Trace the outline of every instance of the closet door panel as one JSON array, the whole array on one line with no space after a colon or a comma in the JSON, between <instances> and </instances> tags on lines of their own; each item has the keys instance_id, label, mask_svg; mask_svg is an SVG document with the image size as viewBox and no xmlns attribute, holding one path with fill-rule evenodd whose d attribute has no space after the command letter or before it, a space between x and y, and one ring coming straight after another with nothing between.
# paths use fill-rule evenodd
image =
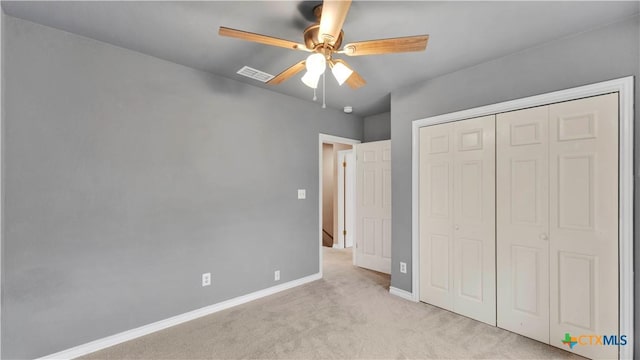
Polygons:
<instances>
[{"instance_id":1,"label":"closet door panel","mask_svg":"<svg viewBox=\"0 0 640 360\"><path fill-rule=\"evenodd\" d=\"M453 209L454 219L453 233L454 251L454 311L461 314L492 325L496 325L495 284L495 115L456 122L453 129L454 141Z\"/></svg>"},{"instance_id":2,"label":"closet door panel","mask_svg":"<svg viewBox=\"0 0 640 360\"><path fill-rule=\"evenodd\" d=\"M550 215L550 257L551 303L550 332L551 344L590 358L618 358L618 346L591 346L579 343L571 349L561 342L567 333L576 337L583 334L618 335L618 113L618 94L605 95L550 105Z\"/></svg>"},{"instance_id":3,"label":"closet door panel","mask_svg":"<svg viewBox=\"0 0 640 360\"><path fill-rule=\"evenodd\" d=\"M549 243L548 237L549 215L548 128L549 106L534 108L499 114L496 121L497 135L497 318L497 326L546 343L549 342Z\"/></svg>"},{"instance_id":4,"label":"closet door panel","mask_svg":"<svg viewBox=\"0 0 640 360\"><path fill-rule=\"evenodd\" d=\"M444 124L420 128L420 296L420 300L453 311L453 240L452 235L453 213L452 209L453 203L453 124Z\"/></svg>"}]
</instances>

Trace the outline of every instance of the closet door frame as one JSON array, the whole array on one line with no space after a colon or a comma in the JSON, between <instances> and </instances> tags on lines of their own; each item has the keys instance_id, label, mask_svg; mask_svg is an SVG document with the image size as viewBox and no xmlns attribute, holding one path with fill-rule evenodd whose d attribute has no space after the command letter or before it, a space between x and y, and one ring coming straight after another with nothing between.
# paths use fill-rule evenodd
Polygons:
<instances>
[{"instance_id":1,"label":"closet door frame","mask_svg":"<svg viewBox=\"0 0 640 360\"><path fill-rule=\"evenodd\" d=\"M420 127L433 125L490 115L571 100L617 92L619 96L619 239L619 333L627 336L628 345L620 347L619 359L633 359L634 338L633 327L634 312L633 253L633 204L634 200L633 173L633 131L634 80L632 76L592 84L524 98L416 120L412 121L412 283L411 300L418 302L420 293L419 246L419 201Z\"/></svg>"}]
</instances>

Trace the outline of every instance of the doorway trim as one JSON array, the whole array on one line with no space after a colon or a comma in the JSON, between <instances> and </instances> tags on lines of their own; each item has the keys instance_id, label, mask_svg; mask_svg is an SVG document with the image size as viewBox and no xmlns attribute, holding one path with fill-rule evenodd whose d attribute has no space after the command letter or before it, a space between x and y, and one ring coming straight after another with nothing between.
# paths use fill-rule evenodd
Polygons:
<instances>
[{"instance_id":1,"label":"doorway trim","mask_svg":"<svg viewBox=\"0 0 640 360\"><path fill-rule=\"evenodd\" d=\"M634 284L633 261L633 212L634 192L633 177L634 145L633 141L634 99L634 76L621 78L573 88L533 96L426 118L412 121L412 282L411 297L414 302L419 302L419 278L420 274L419 263L419 170L420 158L419 147L419 129L422 127L456 121L566 101L618 92L619 96L619 261L619 334L627 335L627 345L619 348L619 359L633 359L634 341Z\"/></svg>"},{"instance_id":2,"label":"doorway trim","mask_svg":"<svg viewBox=\"0 0 640 360\"><path fill-rule=\"evenodd\" d=\"M322 232L322 204L323 194L322 190L323 158L323 143L332 144L337 144L356 145L361 143L361 141L353 139L331 135L320 133L319 134L318 153L319 158L318 167L318 207L319 211L318 216L318 233L319 241L318 239L319 249L319 268L318 272L322 278L323 276L323 265Z\"/></svg>"},{"instance_id":3,"label":"doorway trim","mask_svg":"<svg viewBox=\"0 0 640 360\"><path fill-rule=\"evenodd\" d=\"M356 174L355 169L355 151L353 148L349 150L341 150L336 152L338 160L343 156L343 161L347 163L346 167L342 166L338 162L338 183L337 190L338 196L338 243L334 244L334 248L347 248L347 240L345 234L340 231L341 228L346 231L353 243L354 225L353 216L355 212L355 178ZM346 161L347 157L353 157L353 164ZM340 216L341 212L343 216ZM342 227L339 226L342 223Z\"/></svg>"},{"instance_id":4,"label":"doorway trim","mask_svg":"<svg viewBox=\"0 0 640 360\"><path fill-rule=\"evenodd\" d=\"M2 143L3 134L3 130L5 126L5 109L4 105L5 83L5 67L2 60L5 45L5 41L0 41L0 279L3 279L2 272L3 265L2 260L4 253L5 242L4 231L4 201L5 197L4 192L4 176L3 171L5 163L2 151L4 147ZM4 289L4 281L0 281L0 325L2 322L2 301ZM5 15L3 11L0 9L0 39L2 39L3 20ZM0 357L2 357L2 326L0 326Z\"/></svg>"}]
</instances>

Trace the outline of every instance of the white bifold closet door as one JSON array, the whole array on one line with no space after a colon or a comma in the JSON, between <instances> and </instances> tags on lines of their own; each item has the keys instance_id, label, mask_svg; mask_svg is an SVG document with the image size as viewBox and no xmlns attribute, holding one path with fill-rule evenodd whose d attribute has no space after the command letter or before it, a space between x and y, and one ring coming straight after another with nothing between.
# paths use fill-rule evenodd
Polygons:
<instances>
[{"instance_id":1,"label":"white bifold closet door","mask_svg":"<svg viewBox=\"0 0 640 360\"><path fill-rule=\"evenodd\" d=\"M550 345L567 348L561 341L567 332L574 336L583 334L618 335L619 285L618 272L618 93L550 105L550 262ZM618 346L584 345L580 343L571 351L587 357L601 359L618 357Z\"/></svg>"},{"instance_id":2,"label":"white bifold closet door","mask_svg":"<svg viewBox=\"0 0 640 360\"><path fill-rule=\"evenodd\" d=\"M548 118L549 106L527 109L497 115L496 126L497 162L496 166L497 184L497 326L518 333L542 342L549 343L549 160Z\"/></svg>"},{"instance_id":3,"label":"white bifold closet door","mask_svg":"<svg viewBox=\"0 0 640 360\"><path fill-rule=\"evenodd\" d=\"M618 347L593 343L587 335L618 335L618 98L616 93L501 114L497 118L497 292L498 326L590 358L618 358ZM567 333L579 343L572 348L562 342Z\"/></svg>"},{"instance_id":4,"label":"white bifold closet door","mask_svg":"<svg viewBox=\"0 0 640 360\"><path fill-rule=\"evenodd\" d=\"M456 122L420 128L420 300L490 324L496 325L495 254L495 115Z\"/></svg>"}]
</instances>

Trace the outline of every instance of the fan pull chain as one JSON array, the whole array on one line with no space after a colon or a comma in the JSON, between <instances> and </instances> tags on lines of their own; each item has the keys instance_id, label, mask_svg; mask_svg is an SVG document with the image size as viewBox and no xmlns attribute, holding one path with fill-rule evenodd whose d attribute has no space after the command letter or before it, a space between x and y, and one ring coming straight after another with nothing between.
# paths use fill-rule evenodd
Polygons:
<instances>
[{"instance_id":1,"label":"fan pull chain","mask_svg":"<svg viewBox=\"0 0 640 360\"><path fill-rule=\"evenodd\" d=\"M325 71L322 76L323 78L323 102L322 107L323 109L326 108L325 97L326 92L325 89L326 88L325 83L325 79L326 71Z\"/></svg>"}]
</instances>

